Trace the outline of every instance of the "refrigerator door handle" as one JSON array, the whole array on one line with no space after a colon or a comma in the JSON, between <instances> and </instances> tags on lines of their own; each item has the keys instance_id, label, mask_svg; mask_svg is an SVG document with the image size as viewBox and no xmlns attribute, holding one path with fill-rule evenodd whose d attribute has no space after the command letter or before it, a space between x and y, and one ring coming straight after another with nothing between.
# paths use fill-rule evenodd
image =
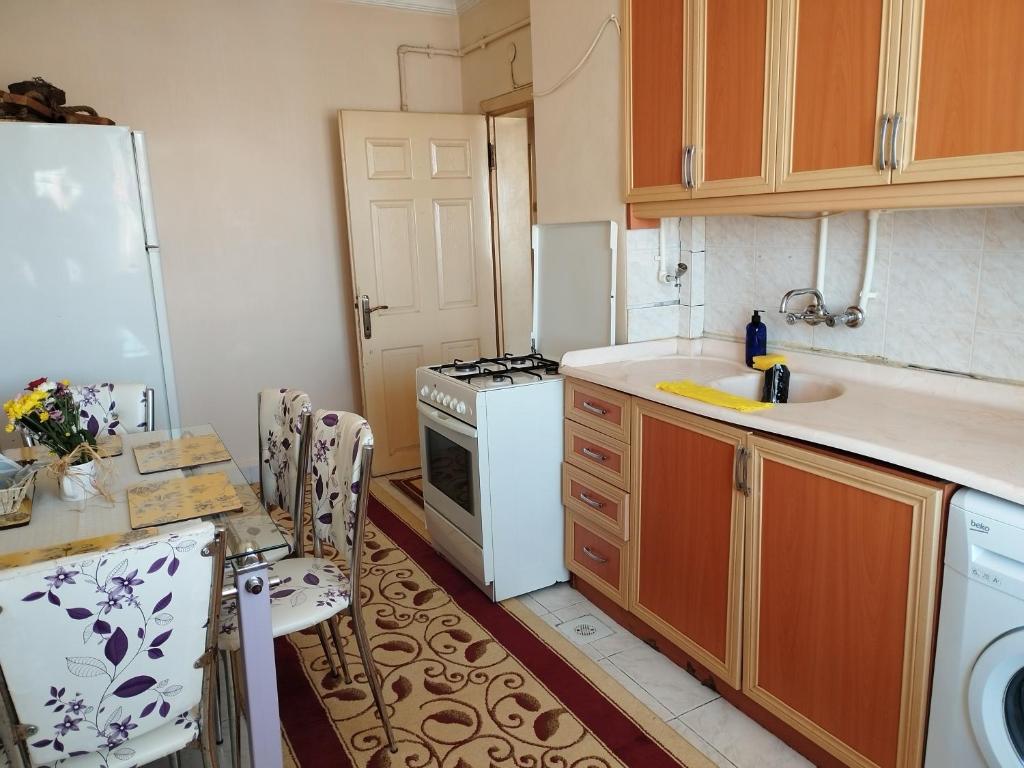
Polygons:
<instances>
[{"instance_id":1,"label":"refrigerator door handle","mask_svg":"<svg viewBox=\"0 0 1024 768\"><path fill-rule=\"evenodd\" d=\"M144 134L138 131L132 131L131 135L135 160L136 170L140 199L145 240L147 249L159 247L159 242L154 204Z\"/></svg>"}]
</instances>

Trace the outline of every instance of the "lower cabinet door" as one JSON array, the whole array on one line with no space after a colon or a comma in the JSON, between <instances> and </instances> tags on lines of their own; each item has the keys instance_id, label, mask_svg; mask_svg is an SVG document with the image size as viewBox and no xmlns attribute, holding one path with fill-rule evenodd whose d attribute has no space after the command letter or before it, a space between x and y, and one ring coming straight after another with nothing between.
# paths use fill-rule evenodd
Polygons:
<instances>
[{"instance_id":1,"label":"lower cabinet door","mask_svg":"<svg viewBox=\"0 0 1024 768\"><path fill-rule=\"evenodd\" d=\"M748 510L743 690L748 696L850 766L921 766L934 627L944 485L764 438L751 437L752 502Z\"/></svg>"},{"instance_id":2,"label":"lower cabinet door","mask_svg":"<svg viewBox=\"0 0 1024 768\"><path fill-rule=\"evenodd\" d=\"M630 610L691 657L737 689L740 684L743 528L745 499L737 473L739 453L745 444L747 433L661 405L634 399L632 452L634 457L630 545L634 560L630 590Z\"/></svg>"}]
</instances>

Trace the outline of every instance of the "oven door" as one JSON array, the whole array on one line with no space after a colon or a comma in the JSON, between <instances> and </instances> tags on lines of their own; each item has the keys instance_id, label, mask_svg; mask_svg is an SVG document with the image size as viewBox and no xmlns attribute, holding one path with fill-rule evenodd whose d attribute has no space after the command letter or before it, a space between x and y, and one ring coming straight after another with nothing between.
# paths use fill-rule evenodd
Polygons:
<instances>
[{"instance_id":1,"label":"oven door","mask_svg":"<svg viewBox=\"0 0 1024 768\"><path fill-rule=\"evenodd\" d=\"M482 526L480 504L480 487L477 432L475 428L422 402L418 402L424 501L482 548Z\"/></svg>"}]
</instances>

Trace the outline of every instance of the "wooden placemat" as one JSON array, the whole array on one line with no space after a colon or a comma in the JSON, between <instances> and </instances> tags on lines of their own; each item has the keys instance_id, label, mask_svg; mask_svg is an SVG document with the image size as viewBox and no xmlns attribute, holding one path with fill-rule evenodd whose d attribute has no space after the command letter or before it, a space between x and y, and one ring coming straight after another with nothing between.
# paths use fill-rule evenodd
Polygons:
<instances>
[{"instance_id":1,"label":"wooden placemat","mask_svg":"<svg viewBox=\"0 0 1024 768\"><path fill-rule=\"evenodd\" d=\"M17 511L10 514L0 516L0 530L21 527L30 523L32 515L32 500L31 496L26 496L22 501Z\"/></svg>"},{"instance_id":2,"label":"wooden placemat","mask_svg":"<svg viewBox=\"0 0 1024 768\"><path fill-rule=\"evenodd\" d=\"M22 446L4 451L4 455L24 466L38 462L47 464L53 460L54 455L48 447L41 444L31 446ZM97 451L101 457L107 458L121 455L123 451L123 443L122 438L120 434L97 437Z\"/></svg>"},{"instance_id":3,"label":"wooden placemat","mask_svg":"<svg viewBox=\"0 0 1024 768\"><path fill-rule=\"evenodd\" d=\"M134 452L140 474L145 474L226 461L231 458L219 437L215 434L188 436L172 440L144 444L135 447Z\"/></svg>"},{"instance_id":4,"label":"wooden placemat","mask_svg":"<svg viewBox=\"0 0 1024 768\"><path fill-rule=\"evenodd\" d=\"M55 560L68 556L109 550L157 534L159 529L149 528L128 532L102 535L51 546L27 550L0 556L0 570L14 567Z\"/></svg>"},{"instance_id":5,"label":"wooden placemat","mask_svg":"<svg viewBox=\"0 0 1024 768\"><path fill-rule=\"evenodd\" d=\"M131 528L136 529L224 513L241 511L243 507L234 487L224 472L216 472L141 484L128 490L128 501Z\"/></svg>"}]
</instances>

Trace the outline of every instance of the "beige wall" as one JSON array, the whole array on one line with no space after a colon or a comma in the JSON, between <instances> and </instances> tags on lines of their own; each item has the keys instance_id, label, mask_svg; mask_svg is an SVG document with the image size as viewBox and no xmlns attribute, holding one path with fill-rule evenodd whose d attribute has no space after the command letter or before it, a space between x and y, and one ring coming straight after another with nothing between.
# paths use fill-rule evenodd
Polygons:
<instances>
[{"instance_id":1,"label":"beige wall","mask_svg":"<svg viewBox=\"0 0 1024 768\"><path fill-rule=\"evenodd\" d=\"M535 98L538 222L543 223L613 220L619 223L619 296L618 331L620 340L625 340L625 210L622 185L621 44L613 27L606 30L587 65L570 82L550 96ZM619 0L531 0L534 85L535 92L551 87L578 62L609 13L619 13Z\"/></svg>"},{"instance_id":2,"label":"beige wall","mask_svg":"<svg viewBox=\"0 0 1024 768\"><path fill-rule=\"evenodd\" d=\"M213 422L242 463L255 464L255 392L262 387L288 385L309 390L316 407L351 409L360 407L336 118L337 108L398 109L396 47L405 42L458 47L458 23L455 18L315 0L177 0L168 3L131 0L4 0L0 12L0 85L40 74L65 88L72 103L92 105L119 122L146 131L164 261L170 325L183 422ZM410 109L421 111L461 111L460 64L453 59L417 57L409 62Z\"/></svg>"},{"instance_id":3,"label":"beige wall","mask_svg":"<svg viewBox=\"0 0 1024 768\"><path fill-rule=\"evenodd\" d=\"M532 45L530 28L526 27L494 42L485 48L468 53L461 61L463 112L476 113L480 111L480 101L512 90L514 86L509 64L510 48L515 44L516 58L514 63L515 83L521 86L532 81ZM530 17L530 0L481 0L459 16L460 46L467 46L487 35Z\"/></svg>"}]
</instances>

